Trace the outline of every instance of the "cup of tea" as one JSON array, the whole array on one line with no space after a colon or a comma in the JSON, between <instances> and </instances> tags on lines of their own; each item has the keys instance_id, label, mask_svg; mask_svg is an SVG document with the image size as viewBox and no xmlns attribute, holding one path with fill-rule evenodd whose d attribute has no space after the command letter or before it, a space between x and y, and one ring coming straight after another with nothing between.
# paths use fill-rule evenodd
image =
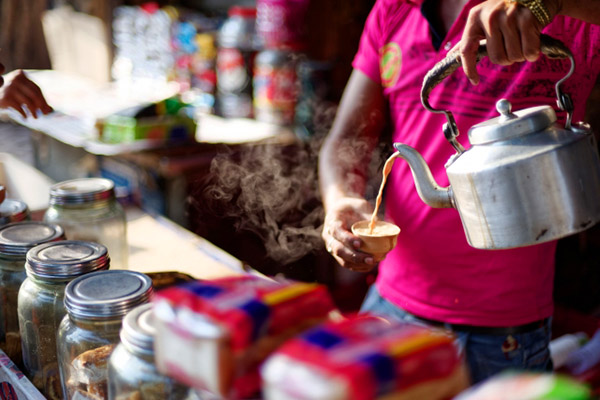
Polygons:
<instances>
[{"instance_id":1,"label":"cup of tea","mask_svg":"<svg viewBox=\"0 0 600 400\"><path fill-rule=\"evenodd\" d=\"M361 243L360 250L373 256L376 262L383 260L388 252L394 248L397 242L397 238L400 232L400 228L396 225L392 223L384 221L376 221L375 225L372 232L369 226L370 222L369 220L357 221L352 225L351 230L353 233L361 239Z\"/></svg>"}]
</instances>

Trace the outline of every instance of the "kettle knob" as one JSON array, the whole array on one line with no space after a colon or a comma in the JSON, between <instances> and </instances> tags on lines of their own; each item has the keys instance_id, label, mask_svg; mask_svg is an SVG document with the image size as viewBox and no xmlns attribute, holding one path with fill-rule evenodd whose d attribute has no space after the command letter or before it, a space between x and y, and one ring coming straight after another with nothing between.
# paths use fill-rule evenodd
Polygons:
<instances>
[{"instance_id":1,"label":"kettle knob","mask_svg":"<svg viewBox=\"0 0 600 400\"><path fill-rule=\"evenodd\" d=\"M517 117L518 116L511 112L512 108L512 106L510 102L506 99L500 99L496 104L496 110L500 113L500 117L499 121L502 122L517 118Z\"/></svg>"}]
</instances>

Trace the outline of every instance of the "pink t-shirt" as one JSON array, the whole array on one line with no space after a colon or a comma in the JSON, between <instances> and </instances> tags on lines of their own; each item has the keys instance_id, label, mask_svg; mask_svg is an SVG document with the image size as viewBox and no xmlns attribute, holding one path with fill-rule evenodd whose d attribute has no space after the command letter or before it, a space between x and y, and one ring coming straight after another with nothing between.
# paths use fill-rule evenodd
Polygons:
<instances>
[{"instance_id":1,"label":"pink t-shirt","mask_svg":"<svg viewBox=\"0 0 600 400\"><path fill-rule=\"evenodd\" d=\"M402 230L396 248L380 263L377 287L385 298L410 312L423 317L453 323L487 326L509 326L523 324L550 316L553 311L553 287L555 242L508 250L477 250L468 245L458 212L454 209L434 209L424 204L417 194L408 164L397 158L386 186L386 219L399 225ZM396 0L378 0L368 18L353 66L381 85L389 105L394 132L392 141L405 143L417 149L427 161L438 184L448 186L444 165L454 151L441 132L445 117L425 110L420 101L420 91L424 75L459 41L470 8L481 0L470 0L438 50L433 47L428 23L420 11L422 1ZM568 60L550 60L543 56L535 63L519 63L504 67L495 65L485 58L477 65L482 79L478 86L471 85L460 69L434 88L429 100L433 107L449 109L454 114L461 134L458 139L468 148L467 132L472 125L497 116L495 102L503 97L512 102L513 111L546 103L556 108L554 84L567 73L570 64ZM562 41L575 53L576 73L561 86L565 93L570 94L575 104L574 121L583 120L586 102L600 70L600 27L559 15L544 32ZM556 109L560 124L564 124L565 113Z\"/></svg>"}]
</instances>

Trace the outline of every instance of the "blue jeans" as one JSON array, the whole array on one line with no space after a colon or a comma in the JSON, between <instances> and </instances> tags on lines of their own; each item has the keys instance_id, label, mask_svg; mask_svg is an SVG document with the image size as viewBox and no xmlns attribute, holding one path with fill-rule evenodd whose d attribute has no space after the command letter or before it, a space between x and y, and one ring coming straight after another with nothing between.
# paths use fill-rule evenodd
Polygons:
<instances>
[{"instance_id":1,"label":"blue jeans","mask_svg":"<svg viewBox=\"0 0 600 400\"><path fill-rule=\"evenodd\" d=\"M464 355L470 372L472 385L504 370L552 371L552 364L548 347L551 336L551 318L544 326L529 332L509 335L494 335L468 332L464 331L454 331L457 341L459 352ZM363 303L360 312L367 312L392 319L424 326L428 326L426 322L396 306L381 296L375 286L372 285Z\"/></svg>"}]
</instances>

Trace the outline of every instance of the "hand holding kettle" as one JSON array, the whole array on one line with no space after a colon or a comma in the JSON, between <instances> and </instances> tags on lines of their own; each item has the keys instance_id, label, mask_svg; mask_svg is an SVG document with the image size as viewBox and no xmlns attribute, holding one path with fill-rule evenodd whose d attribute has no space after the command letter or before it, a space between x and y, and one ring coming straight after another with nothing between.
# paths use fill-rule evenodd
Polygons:
<instances>
[{"instance_id":1,"label":"hand holding kettle","mask_svg":"<svg viewBox=\"0 0 600 400\"><path fill-rule=\"evenodd\" d=\"M515 62L528 61L536 61L540 52L540 34L545 26L558 15L569 16L600 25L600 7L596 0L586 0L578 2L563 0L487 0L476 6L469 13L461 41L456 47L460 48L460 53L465 74L474 85L478 84L479 78L476 68L476 55L480 40L486 39L489 59L494 63L502 65L509 65Z\"/></svg>"}]
</instances>

